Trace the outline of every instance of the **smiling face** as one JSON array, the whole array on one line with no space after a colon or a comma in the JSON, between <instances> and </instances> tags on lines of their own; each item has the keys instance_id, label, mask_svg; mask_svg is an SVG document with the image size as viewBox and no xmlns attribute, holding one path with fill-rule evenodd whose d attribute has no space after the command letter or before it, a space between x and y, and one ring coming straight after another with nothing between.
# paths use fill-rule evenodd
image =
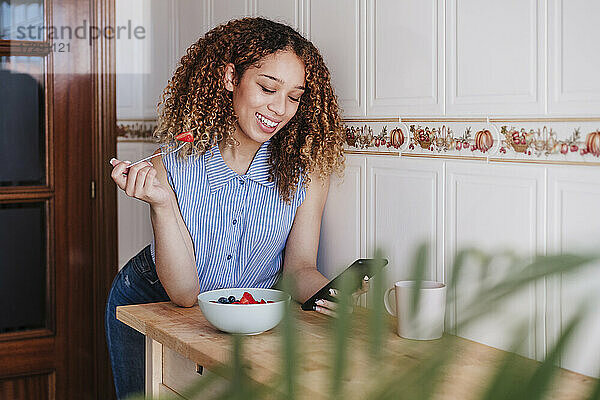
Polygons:
<instances>
[{"instance_id":1,"label":"smiling face","mask_svg":"<svg viewBox=\"0 0 600 400\"><path fill-rule=\"evenodd\" d=\"M291 51L281 51L265 57L261 60L258 67L251 67L246 70L238 84L235 84L235 74L233 64L228 64L225 73L225 88L233 93L233 107L238 120L235 137L242 142L249 140L262 144L273 136L286 125L295 114L298 108L301 96L304 92L305 80L304 63Z\"/></svg>"}]
</instances>

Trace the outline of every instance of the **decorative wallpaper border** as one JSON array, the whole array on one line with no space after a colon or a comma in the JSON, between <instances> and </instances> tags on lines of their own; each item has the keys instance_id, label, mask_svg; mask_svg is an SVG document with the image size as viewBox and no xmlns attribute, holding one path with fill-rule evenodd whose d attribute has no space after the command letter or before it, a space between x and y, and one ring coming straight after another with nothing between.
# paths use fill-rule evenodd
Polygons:
<instances>
[{"instance_id":1,"label":"decorative wallpaper border","mask_svg":"<svg viewBox=\"0 0 600 400\"><path fill-rule=\"evenodd\" d=\"M493 157L498 158L510 157L519 160L560 160L585 162L600 158L600 129L594 129L589 122L584 122L584 127L573 127L573 123L562 122L558 132L554 127L547 125L532 127L532 122L499 126L486 122L427 122L406 124L402 122L392 123L374 121L368 124L359 125L353 121L346 121L346 150L357 150L366 155L372 151L378 154L420 154L424 156L452 155L454 159L463 156Z\"/></svg>"},{"instance_id":2,"label":"decorative wallpaper border","mask_svg":"<svg viewBox=\"0 0 600 400\"><path fill-rule=\"evenodd\" d=\"M155 120L132 120L122 121L117 122L116 130L118 138L131 139L151 139L154 137L152 135L157 125Z\"/></svg>"},{"instance_id":3,"label":"decorative wallpaper border","mask_svg":"<svg viewBox=\"0 0 600 400\"><path fill-rule=\"evenodd\" d=\"M459 119L411 120L407 123L393 118L385 119L364 119L344 120L345 132L345 150L359 154L396 155L459 159L509 159L514 162L530 162L534 161L547 162L561 161L584 164L600 159L600 123L594 119L533 121L521 120L496 122L480 119ZM121 139L152 139L152 134L156 126L156 120L119 120L117 124L117 136Z\"/></svg>"}]
</instances>

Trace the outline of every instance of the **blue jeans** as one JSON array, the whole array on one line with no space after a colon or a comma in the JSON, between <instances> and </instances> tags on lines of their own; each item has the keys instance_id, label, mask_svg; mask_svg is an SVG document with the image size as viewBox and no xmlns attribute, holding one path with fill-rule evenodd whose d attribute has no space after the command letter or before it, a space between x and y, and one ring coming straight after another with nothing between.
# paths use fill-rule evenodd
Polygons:
<instances>
[{"instance_id":1,"label":"blue jeans","mask_svg":"<svg viewBox=\"0 0 600 400\"><path fill-rule=\"evenodd\" d=\"M166 301L170 300L156 273L156 268L150 253L150 244L135 256L129 260L114 279L108 298L105 315L105 324L106 336L113 374L117 398L122 399L130 395L142 393L144 389L145 340L143 335L116 319L116 306Z\"/></svg>"}]
</instances>

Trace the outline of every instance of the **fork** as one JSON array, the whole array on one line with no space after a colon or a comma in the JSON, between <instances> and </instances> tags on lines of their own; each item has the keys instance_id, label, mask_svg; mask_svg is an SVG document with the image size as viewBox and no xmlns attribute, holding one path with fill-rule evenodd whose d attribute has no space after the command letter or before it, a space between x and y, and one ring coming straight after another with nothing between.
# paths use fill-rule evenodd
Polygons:
<instances>
[{"instance_id":1,"label":"fork","mask_svg":"<svg viewBox=\"0 0 600 400\"><path fill-rule=\"evenodd\" d=\"M180 145L180 146L173 150L166 152L162 152L150 155L151 156L146 157L126 166L126 170L132 167L133 166L149 160L157 156L160 156L169 154L177 151L187 144L188 143L184 143ZM112 164L111 162L114 158L109 161L109 164L113 165Z\"/></svg>"}]
</instances>

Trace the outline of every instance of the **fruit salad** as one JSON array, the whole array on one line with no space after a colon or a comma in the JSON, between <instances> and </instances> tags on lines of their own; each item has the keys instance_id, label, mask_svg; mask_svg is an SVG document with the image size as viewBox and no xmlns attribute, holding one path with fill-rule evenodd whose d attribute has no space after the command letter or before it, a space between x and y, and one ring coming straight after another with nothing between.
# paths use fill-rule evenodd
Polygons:
<instances>
[{"instance_id":1,"label":"fruit salad","mask_svg":"<svg viewBox=\"0 0 600 400\"><path fill-rule=\"evenodd\" d=\"M259 301L255 300L251 294L245 291L242 296L239 300L234 296L225 297L221 297L216 301L210 301L211 303L232 304L260 304L275 303L272 301L265 301L263 298Z\"/></svg>"}]
</instances>

